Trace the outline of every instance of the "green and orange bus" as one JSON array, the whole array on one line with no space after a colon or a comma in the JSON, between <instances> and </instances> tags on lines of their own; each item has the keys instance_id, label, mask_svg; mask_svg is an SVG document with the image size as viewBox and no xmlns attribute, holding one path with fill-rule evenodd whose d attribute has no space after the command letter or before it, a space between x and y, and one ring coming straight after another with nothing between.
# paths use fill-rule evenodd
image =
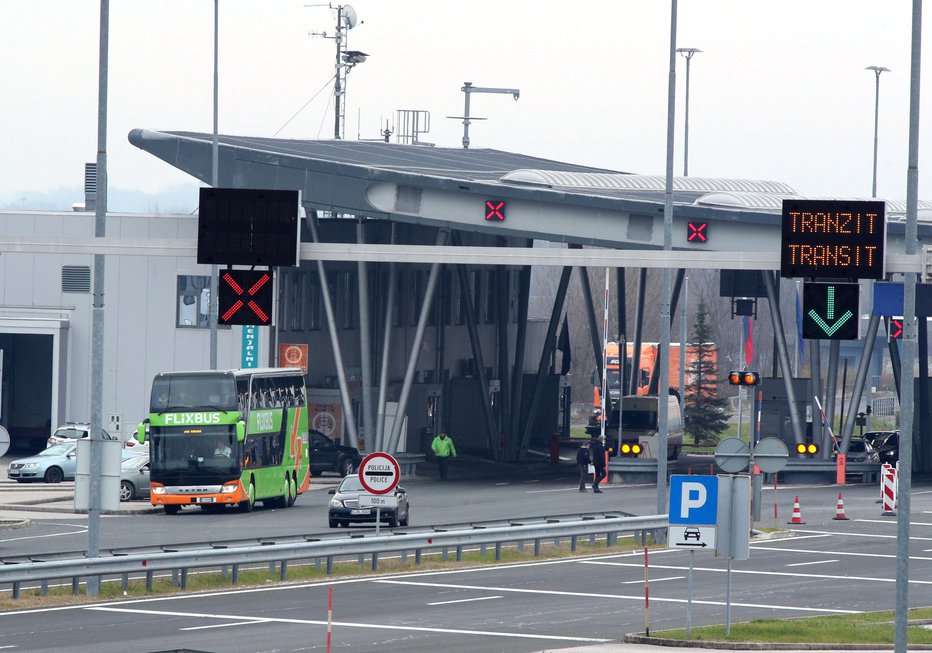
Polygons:
<instances>
[{"instance_id":1,"label":"green and orange bus","mask_svg":"<svg viewBox=\"0 0 932 653\"><path fill-rule=\"evenodd\" d=\"M137 439L141 443L149 442L151 505L162 506L167 514L176 514L185 505L198 505L204 508L237 505L241 511L250 512L259 500L266 506L290 507L309 486L308 427L305 384L301 370L294 368L255 368L251 369L172 372L157 374L152 385L149 417L137 426Z\"/></svg>"}]
</instances>

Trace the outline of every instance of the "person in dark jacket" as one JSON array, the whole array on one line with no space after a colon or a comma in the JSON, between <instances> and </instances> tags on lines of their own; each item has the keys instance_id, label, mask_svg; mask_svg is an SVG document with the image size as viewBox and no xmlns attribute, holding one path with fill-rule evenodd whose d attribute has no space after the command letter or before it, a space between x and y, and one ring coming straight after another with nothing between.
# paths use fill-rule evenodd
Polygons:
<instances>
[{"instance_id":1,"label":"person in dark jacket","mask_svg":"<svg viewBox=\"0 0 932 653\"><path fill-rule=\"evenodd\" d=\"M593 464L595 468L595 477L593 483L593 492L598 493L602 492L599 488L599 484L606 476L606 470L605 449L600 437L593 437L591 441L591 455Z\"/></svg>"},{"instance_id":2,"label":"person in dark jacket","mask_svg":"<svg viewBox=\"0 0 932 653\"><path fill-rule=\"evenodd\" d=\"M588 442L581 445L577 453L576 461L579 473L579 492L586 492L586 484L590 474L588 469L591 462L590 453L590 446Z\"/></svg>"}]
</instances>

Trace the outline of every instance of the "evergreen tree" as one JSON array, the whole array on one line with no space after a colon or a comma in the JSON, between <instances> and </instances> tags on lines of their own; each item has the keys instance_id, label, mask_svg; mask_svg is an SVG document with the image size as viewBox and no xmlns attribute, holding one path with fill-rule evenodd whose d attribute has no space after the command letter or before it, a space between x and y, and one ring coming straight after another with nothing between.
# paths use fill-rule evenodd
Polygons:
<instances>
[{"instance_id":1,"label":"evergreen tree","mask_svg":"<svg viewBox=\"0 0 932 653\"><path fill-rule=\"evenodd\" d=\"M714 343L710 342L712 330L708 322L708 311L704 301L700 301L697 311L692 340L688 345L689 350L694 354L694 359L688 370L689 376L685 389L685 430L688 435L692 436L695 444L715 444L726 427L728 416L726 412L728 400L719 394L719 383L717 366L714 357L718 349Z\"/></svg>"}]
</instances>

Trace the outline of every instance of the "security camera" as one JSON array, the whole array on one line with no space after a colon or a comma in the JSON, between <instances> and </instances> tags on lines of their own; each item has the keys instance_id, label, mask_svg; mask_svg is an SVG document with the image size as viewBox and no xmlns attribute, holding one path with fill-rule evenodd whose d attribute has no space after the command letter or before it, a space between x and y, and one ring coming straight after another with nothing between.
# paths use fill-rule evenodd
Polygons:
<instances>
[{"instance_id":1,"label":"security camera","mask_svg":"<svg viewBox=\"0 0 932 653\"><path fill-rule=\"evenodd\" d=\"M520 93L519 91L515 91L513 94L513 97L516 102L519 98Z\"/></svg>"}]
</instances>

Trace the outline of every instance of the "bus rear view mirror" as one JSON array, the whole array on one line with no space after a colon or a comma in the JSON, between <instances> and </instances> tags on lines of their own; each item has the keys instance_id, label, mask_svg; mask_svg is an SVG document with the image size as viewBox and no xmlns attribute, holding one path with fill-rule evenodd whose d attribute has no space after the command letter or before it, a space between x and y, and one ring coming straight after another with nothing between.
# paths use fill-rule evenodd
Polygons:
<instances>
[{"instance_id":1,"label":"bus rear view mirror","mask_svg":"<svg viewBox=\"0 0 932 653\"><path fill-rule=\"evenodd\" d=\"M236 423L236 437L238 442L242 442L245 440L246 430L246 426L244 421L241 420Z\"/></svg>"}]
</instances>

